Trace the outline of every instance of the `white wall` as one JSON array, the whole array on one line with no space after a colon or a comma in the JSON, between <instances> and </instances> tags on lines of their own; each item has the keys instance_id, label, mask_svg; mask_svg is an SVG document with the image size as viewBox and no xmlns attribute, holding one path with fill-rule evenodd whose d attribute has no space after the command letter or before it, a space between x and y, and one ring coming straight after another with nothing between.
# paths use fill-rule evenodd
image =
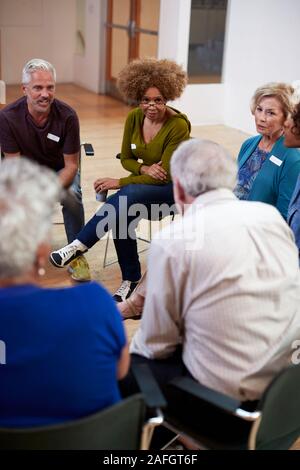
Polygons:
<instances>
[{"instance_id":1,"label":"white wall","mask_svg":"<svg viewBox=\"0 0 300 470\"><path fill-rule=\"evenodd\" d=\"M249 101L256 87L268 81L292 81L300 79L300 63L298 50L300 42L300 0L229 0L224 56L223 84L200 84L188 85L182 97L174 105L188 114L193 125L208 124L225 124L249 132L254 132L253 120L249 110ZM57 70L59 82L74 82L96 92L103 91L104 61L105 40L102 35L103 25L106 19L105 0L86 0L85 37L86 47L84 55L75 55L76 35L76 0L0 0L1 57L2 77L8 84L20 82L21 68L26 61L33 57L41 57L53 62ZM159 58L168 57L187 67L191 0L161 0L158 53Z\"/></svg>"},{"instance_id":2,"label":"white wall","mask_svg":"<svg viewBox=\"0 0 300 470\"><path fill-rule=\"evenodd\" d=\"M300 0L229 0L223 66L223 83L214 85L198 84L188 85L182 97L176 105L188 114L193 125L223 123L250 133L255 132L253 120L249 107L249 103L254 90L260 85L269 81L283 81L292 82L300 79L300 63L298 50L300 42ZM166 57L175 60L187 69L190 11L191 0L161 0L160 34L159 43L159 57Z\"/></svg>"},{"instance_id":3,"label":"white wall","mask_svg":"<svg viewBox=\"0 0 300 470\"><path fill-rule=\"evenodd\" d=\"M192 84L187 86L181 98L177 100L172 104L181 111L187 114L192 125L201 125L220 124L224 122L224 88L223 84L214 84L200 85Z\"/></svg>"},{"instance_id":4,"label":"white wall","mask_svg":"<svg viewBox=\"0 0 300 470\"><path fill-rule=\"evenodd\" d=\"M161 0L160 7L159 37L158 42L158 57L171 59L176 61L183 66L186 71L187 67L188 50L189 38L190 13L191 5L191 0Z\"/></svg>"},{"instance_id":5,"label":"white wall","mask_svg":"<svg viewBox=\"0 0 300 470\"><path fill-rule=\"evenodd\" d=\"M105 40L102 26L106 19L105 1L101 0L86 0L85 21L85 53L82 55L75 55L74 62L74 82L77 84L97 93L103 90L104 81L103 78L105 67L105 61L100 59L105 59Z\"/></svg>"},{"instance_id":6,"label":"white wall","mask_svg":"<svg viewBox=\"0 0 300 470\"><path fill-rule=\"evenodd\" d=\"M173 60L182 65L186 71L187 69L190 21L191 0L161 0L159 33L158 54L158 58L168 58ZM193 84L187 86L181 98L173 104L188 115L192 125L209 124L216 124L223 123L224 119L224 84Z\"/></svg>"},{"instance_id":7,"label":"white wall","mask_svg":"<svg viewBox=\"0 0 300 470\"><path fill-rule=\"evenodd\" d=\"M225 111L224 120L227 125L249 132L255 132L253 120L249 107L251 96L257 87L270 81L281 81L292 82L300 78L300 59L299 55L300 33L300 0L230 0L228 17L224 80L225 86Z\"/></svg>"},{"instance_id":8,"label":"white wall","mask_svg":"<svg viewBox=\"0 0 300 470\"><path fill-rule=\"evenodd\" d=\"M30 59L36 57L48 60L56 67L58 82L73 82L73 66L75 46L76 8L76 0L0 0L1 59L2 79L8 84L20 83L22 66Z\"/></svg>"}]
</instances>

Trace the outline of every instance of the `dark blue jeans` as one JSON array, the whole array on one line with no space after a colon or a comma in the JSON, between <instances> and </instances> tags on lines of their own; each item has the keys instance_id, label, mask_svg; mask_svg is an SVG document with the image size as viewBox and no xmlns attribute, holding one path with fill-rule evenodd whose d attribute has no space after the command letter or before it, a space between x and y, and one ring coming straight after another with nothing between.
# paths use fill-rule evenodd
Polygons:
<instances>
[{"instance_id":1,"label":"dark blue jeans","mask_svg":"<svg viewBox=\"0 0 300 470\"><path fill-rule=\"evenodd\" d=\"M123 279L135 282L139 280L141 276L141 272L137 247L135 229L139 221L143 218L151 220L158 220L175 211L173 193L173 186L171 182L165 185L155 185L133 184L125 186L108 198L107 202L101 206L97 212L79 233L76 237L90 249L99 239L103 237L108 230L112 230L115 247Z\"/></svg>"},{"instance_id":2,"label":"dark blue jeans","mask_svg":"<svg viewBox=\"0 0 300 470\"><path fill-rule=\"evenodd\" d=\"M84 210L82 200L82 193L80 183L80 174L78 171L69 190L73 197L71 201L65 200L62 204L62 211L64 222L68 243L71 243L76 237L78 233L84 226Z\"/></svg>"}]
</instances>

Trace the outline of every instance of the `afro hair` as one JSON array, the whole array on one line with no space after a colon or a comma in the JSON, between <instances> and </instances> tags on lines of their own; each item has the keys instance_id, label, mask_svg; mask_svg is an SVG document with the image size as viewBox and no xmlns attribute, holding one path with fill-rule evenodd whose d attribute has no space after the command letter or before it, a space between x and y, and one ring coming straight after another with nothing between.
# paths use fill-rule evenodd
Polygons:
<instances>
[{"instance_id":1,"label":"afro hair","mask_svg":"<svg viewBox=\"0 0 300 470\"><path fill-rule=\"evenodd\" d=\"M166 101L173 100L180 97L187 83L187 74L178 64L173 61L165 59L160 60L153 58L146 58L142 59L135 59L127 65L120 71L117 82L118 89L125 99L129 102L138 103L141 99L147 89L151 87L156 87L160 92Z\"/></svg>"}]
</instances>

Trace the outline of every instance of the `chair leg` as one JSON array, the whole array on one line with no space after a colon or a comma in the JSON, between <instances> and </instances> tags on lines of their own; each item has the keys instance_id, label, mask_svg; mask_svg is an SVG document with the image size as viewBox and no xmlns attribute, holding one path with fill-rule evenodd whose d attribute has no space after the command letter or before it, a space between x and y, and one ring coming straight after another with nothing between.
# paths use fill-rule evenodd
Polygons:
<instances>
[{"instance_id":1,"label":"chair leg","mask_svg":"<svg viewBox=\"0 0 300 470\"><path fill-rule=\"evenodd\" d=\"M142 432L141 439L140 450L147 450L149 449L153 434L155 428L162 425L164 418L162 413L160 409L156 409L156 416L148 420L143 427Z\"/></svg>"},{"instance_id":2,"label":"chair leg","mask_svg":"<svg viewBox=\"0 0 300 470\"><path fill-rule=\"evenodd\" d=\"M142 238L144 237L137 236L137 239L150 244L152 239L152 220L148 220L148 238ZM149 248L146 248L142 250L141 249L140 253L147 250Z\"/></svg>"},{"instance_id":3,"label":"chair leg","mask_svg":"<svg viewBox=\"0 0 300 470\"><path fill-rule=\"evenodd\" d=\"M117 263L119 261L117 260L118 259L107 262L108 249L109 245L109 241L110 237L109 232L107 235L103 260L103 265L102 263L103 268L105 268L109 266ZM152 239L152 222L150 219L149 222L148 229L149 239L137 236L137 240L143 241L144 242L150 244ZM138 250L139 255L140 254L148 250L148 247Z\"/></svg>"},{"instance_id":4,"label":"chair leg","mask_svg":"<svg viewBox=\"0 0 300 470\"><path fill-rule=\"evenodd\" d=\"M108 232L107 235L106 239L104 255L103 262L103 268L107 268L105 267L109 266L118 262L119 261L115 260L107 262L108 246L109 246L110 232Z\"/></svg>"},{"instance_id":5,"label":"chair leg","mask_svg":"<svg viewBox=\"0 0 300 470\"><path fill-rule=\"evenodd\" d=\"M110 237L109 234L107 236L103 261L103 268L117 263L119 261L115 260L107 262L107 258L109 242ZM152 220L148 220L148 238L145 238L141 236L137 236L137 240L143 241L144 242L150 244L152 240ZM148 250L149 247L146 247L139 250L138 251L139 255L140 254ZM171 222L175 221L174 220L174 213L171 218Z\"/></svg>"}]
</instances>

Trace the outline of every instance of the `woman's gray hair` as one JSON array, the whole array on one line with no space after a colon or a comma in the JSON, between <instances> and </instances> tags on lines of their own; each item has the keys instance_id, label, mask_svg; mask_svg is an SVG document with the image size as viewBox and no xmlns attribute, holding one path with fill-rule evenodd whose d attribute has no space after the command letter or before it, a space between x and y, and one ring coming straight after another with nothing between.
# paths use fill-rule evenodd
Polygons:
<instances>
[{"instance_id":1,"label":"woman's gray hair","mask_svg":"<svg viewBox=\"0 0 300 470\"><path fill-rule=\"evenodd\" d=\"M233 189L236 183L237 165L233 158L229 155L225 149L218 144L209 140L191 139L180 144L174 153L171 159L171 173L173 178L177 178L185 191L189 196L196 197L205 192L216 189L223 188Z\"/></svg>"},{"instance_id":2,"label":"woman's gray hair","mask_svg":"<svg viewBox=\"0 0 300 470\"><path fill-rule=\"evenodd\" d=\"M43 71L47 71L52 74L55 83L56 81L56 71L53 65L45 60L34 58L36 59L32 59L26 63L23 69L22 74L22 84L28 84L31 80L31 76L34 72L42 70Z\"/></svg>"},{"instance_id":3,"label":"woman's gray hair","mask_svg":"<svg viewBox=\"0 0 300 470\"><path fill-rule=\"evenodd\" d=\"M0 167L0 279L14 277L24 274L30 270L35 261L37 249L40 243L47 240L52 221L53 210L56 202L60 199L61 187L57 176L52 170L38 165L23 157L12 157L3 161Z\"/></svg>"}]
</instances>

